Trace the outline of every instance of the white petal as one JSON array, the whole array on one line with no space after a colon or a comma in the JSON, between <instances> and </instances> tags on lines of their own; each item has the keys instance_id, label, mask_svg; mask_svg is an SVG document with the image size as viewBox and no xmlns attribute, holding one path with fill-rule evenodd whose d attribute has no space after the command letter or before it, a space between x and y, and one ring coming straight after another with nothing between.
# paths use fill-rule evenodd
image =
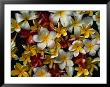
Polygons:
<instances>
[{"instance_id":1,"label":"white petal","mask_svg":"<svg viewBox=\"0 0 110 87\"><path fill-rule=\"evenodd\" d=\"M93 59L92 63L97 62L95 61L100 61L100 58L98 57L94 59Z\"/></svg>"},{"instance_id":2,"label":"white petal","mask_svg":"<svg viewBox=\"0 0 110 87\"><path fill-rule=\"evenodd\" d=\"M44 43L39 43L37 44L38 48L39 48L43 50L46 46L46 44Z\"/></svg>"},{"instance_id":3,"label":"white petal","mask_svg":"<svg viewBox=\"0 0 110 87\"><path fill-rule=\"evenodd\" d=\"M47 44L48 47L52 48L55 44L54 40L49 40L49 42Z\"/></svg>"},{"instance_id":4,"label":"white petal","mask_svg":"<svg viewBox=\"0 0 110 87\"><path fill-rule=\"evenodd\" d=\"M49 33L48 29L46 28L41 27L39 34L40 36L40 34L44 35L48 35Z\"/></svg>"},{"instance_id":5,"label":"white petal","mask_svg":"<svg viewBox=\"0 0 110 87\"><path fill-rule=\"evenodd\" d=\"M21 14L17 13L16 12L15 16L17 23L18 23L24 20Z\"/></svg>"},{"instance_id":6,"label":"white petal","mask_svg":"<svg viewBox=\"0 0 110 87\"><path fill-rule=\"evenodd\" d=\"M73 51L75 51L71 48L73 48L73 45L71 45L68 50Z\"/></svg>"},{"instance_id":7,"label":"white petal","mask_svg":"<svg viewBox=\"0 0 110 87\"><path fill-rule=\"evenodd\" d=\"M65 68L66 64L66 62L62 62L64 63L59 64L59 68L63 70Z\"/></svg>"},{"instance_id":8,"label":"white petal","mask_svg":"<svg viewBox=\"0 0 110 87\"><path fill-rule=\"evenodd\" d=\"M74 51L74 57L77 57L79 54L79 52Z\"/></svg>"},{"instance_id":9,"label":"white petal","mask_svg":"<svg viewBox=\"0 0 110 87\"><path fill-rule=\"evenodd\" d=\"M72 67L66 67L66 71L69 76L72 76L73 74L74 68Z\"/></svg>"},{"instance_id":10,"label":"white petal","mask_svg":"<svg viewBox=\"0 0 110 87\"><path fill-rule=\"evenodd\" d=\"M64 11L64 14L70 16L71 16L73 12L71 11Z\"/></svg>"},{"instance_id":11,"label":"white petal","mask_svg":"<svg viewBox=\"0 0 110 87\"><path fill-rule=\"evenodd\" d=\"M19 28L14 30L16 31L17 32L18 32L22 29Z\"/></svg>"},{"instance_id":12,"label":"white petal","mask_svg":"<svg viewBox=\"0 0 110 87\"><path fill-rule=\"evenodd\" d=\"M99 45L95 45L94 48L94 50L98 51L96 50L98 50L100 46Z\"/></svg>"},{"instance_id":13,"label":"white petal","mask_svg":"<svg viewBox=\"0 0 110 87\"><path fill-rule=\"evenodd\" d=\"M61 24L65 27L66 27L72 23L72 21L71 23L72 19L71 16L65 16L60 18Z\"/></svg>"},{"instance_id":14,"label":"white petal","mask_svg":"<svg viewBox=\"0 0 110 87\"><path fill-rule=\"evenodd\" d=\"M93 50L88 53L92 56L93 56L97 53L95 52L97 51Z\"/></svg>"},{"instance_id":15,"label":"white petal","mask_svg":"<svg viewBox=\"0 0 110 87\"><path fill-rule=\"evenodd\" d=\"M73 30L73 26L69 26L71 27L68 27L68 30L71 34Z\"/></svg>"},{"instance_id":16,"label":"white petal","mask_svg":"<svg viewBox=\"0 0 110 87\"><path fill-rule=\"evenodd\" d=\"M85 17L82 21L81 23L86 25L90 25L88 24L92 25L93 23L93 18L91 17Z\"/></svg>"},{"instance_id":17,"label":"white petal","mask_svg":"<svg viewBox=\"0 0 110 87\"><path fill-rule=\"evenodd\" d=\"M66 64L67 62L67 66L73 66L74 65L72 60L67 60Z\"/></svg>"},{"instance_id":18,"label":"white petal","mask_svg":"<svg viewBox=\"0 0 110 87\"><path fill-rule=\"evenodd\" d=\"M69 58L70 59L74 58L73 57L73 52L67 52L66 54Z\"/></svg>"},{"instance_id":19,"label":"white petal","mask_svg":"<svg viewBox=\"0 0 110 87\"><path fill-rule=\"evenodd\" d=\"M30 29L30 26L28 22L23 22L23 25L22 23L21 28L26 29Z\"/></svg>"},{"instance_id":20,"label":"white petal","mask_svg":"<svg viewBox=\"0 0 110 87\"><path fill-rule=\"evenodd\" d=\"M29 13L29 11L27 10L23 10L19 12L26 15L30 14Z\"/></svg>"},{"instance_id":21,"label":"white petal","mask_svg":"<svg viewBox=\"0 0 110 87\"><path fill-rule=\"evenodd\" d=\"M33 35L33 40L36 42L42 42L42 41L39 37L38 35Z\"/></svg>"},{"instance_id":22,"label":"white petal","mask_svg":"<svg viewBox=\"0 0 110 87\"><path fill-rule=\"evenodd\" d=\"M89 52L88 48L86 47L84 47L85 52Z\"/></svg>"},{"instance_id":23,"label":"white petal","mask_svg":"<svg viewBox=\"0 0 110 87\"><path fill-rule=\"evenodd\" d=\"M85 50L83 48L80 52L83 54L86 54Z\"/></svg>"},{"instance_id":24,"label":"white petal","mask_svg":"<svg viewBox=\"0 0 110 87\"><path fill-rule=\"evenodd\" d=\"M52 31L49 33L49 39L53 39L54 40L56 36L56 33Z\"/></svg>"},{"instance_id":25,"label":"white petal","mask_svg":"<svg viewBox=\"0 0 110 87\"><path fill-rule=\"evenodd\" d=\"M57 24L59 20L60 16L58 16L54 14L53 13L50 17L53 21L56 25Z\"/></svg>"},{"instance_id":26,"label":"white petal","mask_svg":"<svg viewBox=\"0 0 110 87\"><path fill-rule=\"evenodd\" d=\"M80 29L81 31L80 27L74 27L74 33L76 36L80 36Z\"/></svg>"},{"instance_id":27,"label":"white petal","mask_svg":"<svg viewBox=\"0 0 110 87\"><path fill-rule=\"evenodd\" d=\"M31 14L30 12L30 16L29 20L32 20L37 18L37 16L33 11Z\"/></svg>"},{"instance_id":28,"label":"white petal","mask_svg":"<svg viewBox=\"0 0 110 87\"><path fill-rule=\"evenodd\" d=\"M66 52L65 53L63 49L60 49L59 52L59 54L64 55Z\"/></svg>"}]
</instances>

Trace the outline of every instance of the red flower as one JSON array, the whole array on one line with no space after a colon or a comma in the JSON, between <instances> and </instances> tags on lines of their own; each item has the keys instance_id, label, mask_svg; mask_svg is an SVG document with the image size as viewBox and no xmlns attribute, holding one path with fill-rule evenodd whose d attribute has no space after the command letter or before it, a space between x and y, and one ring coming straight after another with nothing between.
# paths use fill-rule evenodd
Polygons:
<instances>
[{"instance_id":1,"label":"red flower","mask_svg":"<svg viewBox=\"0 0 110 87\"><path fill-rule=\"evenodd\" d=\"M57 65L59 64L54 64L51 70L50 68L49 71L51 73L52 77L59 77L64 74L65 71L60 70L59 66Z\"/></svg>"},{"instance_id":2,"label":"red flower","mask_svg":"<svg viewBox=\"0 0 110 87\"><path fill-rule=\"evenodd\" d=\"M79 54L79 56L75 58L74 62L75 60L75 64L77 64L84 68L86 67L86 56L82 54Z\"/></svg>"},{"instance_id":3,"label":"red flower","mask_svg":"<svg viewBox=\"0 0 110 87\"><path fill-rule=\"evenodd\" d=\"M25 38L29 37L30 33L30 31L25 29L21 29L20 33L19 33L21 38Z\"/></svg>"},{"instance_id":4,"label":"red flower","mask_svg":"<svg viewBox=\"0 0 110 87\"><path fill-rule=\"evenodd\" d=\"M41 12L38 12L39 24L42 26L47 28L51 31L55 30L54 29L54 25L51 19L49 18L50 14L49 12L45 11Z\"/></svg>"},{"instance_id":5,"label":"red flower","mask_svg":"<svg viewBox=\"0 0 110 87\"><path fill-rule=\"evenodd\" d=\"M40 58L42 57L40 53L36 53L38 54L31 57L31 62L33 67L39 67L43 66L43 59Z\"/></svg>"}]
</instances>

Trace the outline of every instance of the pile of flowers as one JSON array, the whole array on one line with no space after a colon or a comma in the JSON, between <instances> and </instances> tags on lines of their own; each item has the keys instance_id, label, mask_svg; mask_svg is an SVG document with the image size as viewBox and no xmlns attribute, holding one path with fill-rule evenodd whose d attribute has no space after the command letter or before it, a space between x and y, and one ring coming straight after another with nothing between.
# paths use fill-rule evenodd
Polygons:
<instances>
[{"instance_id":1,"label":"pile of flowers","mask_svg":"<svg viewBox=\"0 0 110 87\"><path fill-rule=\"evenodd\" d=\"M98 76L100 75L100 60L99 56L100 52L100 12L98 11L79 11L81 10L73 11L29 11L25 10L27 11L12 11L11 14L11 76L14 77L91 77ZM96 74L96 72L99 72L99 73Z\"/></svg>"}]
</instances>

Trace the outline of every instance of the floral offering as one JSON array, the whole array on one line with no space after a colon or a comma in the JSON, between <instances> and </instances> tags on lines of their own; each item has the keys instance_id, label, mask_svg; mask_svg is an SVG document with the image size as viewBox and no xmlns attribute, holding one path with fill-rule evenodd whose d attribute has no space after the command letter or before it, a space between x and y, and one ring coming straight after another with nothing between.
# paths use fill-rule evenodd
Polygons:
<instances>
[{"instance_id":1,"label":"floral offering","mask_svg":"<svg viewBox=\"0 0 110 87\"><path fill-rule=\"evenodd\" d=\"M33 11L23 10L21 11L12 11L11 14L11 76L14 77L99 77L100 75L100 11L91 11L93 10L87 11L80 10L72 11L66 11L68 10L60 11L61 10L53 11Z\"/></svg>"}]
</instances>

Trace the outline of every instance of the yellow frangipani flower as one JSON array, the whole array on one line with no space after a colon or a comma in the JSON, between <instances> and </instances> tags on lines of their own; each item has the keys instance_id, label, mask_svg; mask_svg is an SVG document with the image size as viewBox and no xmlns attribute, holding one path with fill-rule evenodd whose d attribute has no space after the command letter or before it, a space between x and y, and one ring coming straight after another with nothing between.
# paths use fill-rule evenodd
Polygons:
<instances>
[{"instance_id":1,"label":"yellow frangipani flower","mask_svg":"<svg viewBox=\"0 0 110 87\"><path fill-rule=\"evenodd\" d=\"M81 34L83 34L85 38L89 38L91 35L95 33L94 29L92 28L88 25L82 25L81 28Z\"/></svg>"},{"instance_id":2,"label":"yellow frangipani flower","mask_svg":"<svg viewBox=\"0 0 110 87\"><path fill-rule=\"evenodd\" d=\"M35 25L31 26L31 30L33 31L37 31L38 32L40 30L41 26L38 22L37 20L33 20L33 24Z\"/></svg>"},{"instance_id":3,"label":"yellow frangipani flower","mask_svg":"<svg viewBox=\"0 0 110 87\"><path fill-rule=\"evenodd\" d=\"M84 68L83 69L80 65L79 67L76 67L75 70L78 71L77 74L78 77L84 75L85 76L89 75L89 73L88 69Z\"/></svg>"},{"instance_id":4,"label":"yellow frangipani flower","mask_svg":"<svg viewBox=\"0 0 110 87\"><path fill-rule=\"evenodd\" d=\"M23 46L25 50L24 53L25 54L31 54L29 55L34 56L37 52L37 46L35 45L32 46L28 45L27 46Z\"/></svg>"},{"instance_id":5,"label":"yellow frangipani flower","mask_svg":"<svg viewBox=\"0 0 110 87\"><path fill-rule=\"evenodd\" d=\"M46 58L43 62L43 64L49 64L49 68L52 68L54 62L53 57L52 59L50 55L46 55L45 58Z\"/></svg>"},{"instance_id":6,"label":"yellow frangipani flower","mask_svg":"<svg viewBox=\"0 0 110 87\"><path fill-rule=\"evenodd\" d=\"M20 63L16 63L16 65L14 67L15 69L11 71L11 75L13 76L24 77L28 77L29 76L27 72L28 71L28 67L26 66L21 65Z\"/></svg>"},{"instance_id":7,"label":"yellow frangipani flower","mask_svg":"<svg viewBox=\"0 0 110 87\"><path fill-rule=\"evenodd\" d=\"M66 36L67 34L67 30L65 26L64 28L61 24L61 22L58 22L58 28L55 28L55 30L57 33L56 37L58 38L62 36L60 35Z\"/></svg>"}]
</instances>

